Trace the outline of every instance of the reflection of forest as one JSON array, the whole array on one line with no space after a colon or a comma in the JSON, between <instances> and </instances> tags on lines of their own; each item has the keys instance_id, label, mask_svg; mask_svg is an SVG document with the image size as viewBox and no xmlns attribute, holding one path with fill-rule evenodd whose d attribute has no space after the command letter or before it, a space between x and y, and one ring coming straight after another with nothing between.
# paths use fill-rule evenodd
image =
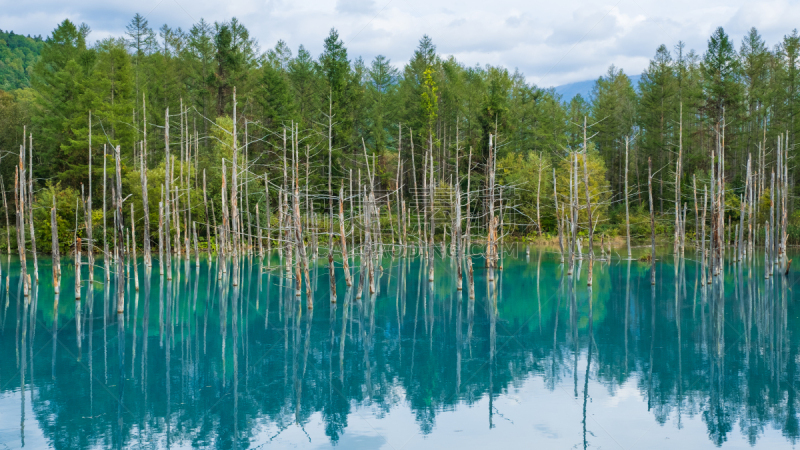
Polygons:
<instances>
[{"instance_id":1,"label":"reflection of forest","mask_svg":"<svg viewBox=\"0 0 800 450\"><path fill-rule=\"evenodd\" d=\"M635 379L649 409L659 423L701 416L711 440L719 446L736 426L755 444L766 426L780 430L793 445L799 438L796 386L797 339L793 336L797 314L792 303L794 275L764 281L763 268L727 266L723 281L702 289L694 262L673 264L671 259L658 264L656 290L651 290L648 266L635 262L596 263L591 305L585 280L567 281L553 256L532 254L530 258L508 258L495 286L487 284L484 270L476 269L476 301L454 290L452 261L438 261L436 283L430 286L419 260L385 259L377 295L357 301L341 282L338 303L329 304L325 266L311 274L316 282L316 306L312 311L275 272L259 276L259 266L246 265L238 289L203 263L199 272L181 267L171 283L161 283L157 269L139 293L127 292L125 314L117 316L114 295L100 286L77 302L68 294L54 300L51 287L42 284L28 302L22 296L18 269L11 272L10 288L3 291L0 379L3 392L21 389L23 400L31 395L37 421L55 448L162 446L183 442L198 446L245 447L266 421L279 430L309 421L313 413L321 413L331 442L339 440L355 407L370 406L380 416L399 404L411 408L423 433L432 432L438 412L501 394L527 377L543 377L550 389L566 385L585 401L588 381L579 376L590 363L590 375L613 392L626 381Z\"/></svg>"}]
</instances>

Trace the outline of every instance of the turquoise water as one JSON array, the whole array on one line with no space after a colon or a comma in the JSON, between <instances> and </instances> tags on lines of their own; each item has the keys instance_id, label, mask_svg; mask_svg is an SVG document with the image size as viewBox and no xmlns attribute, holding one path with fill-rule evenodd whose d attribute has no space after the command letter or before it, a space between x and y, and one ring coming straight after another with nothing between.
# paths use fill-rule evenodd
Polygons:
<instances>
[{"instance_id":1,"label":"turquoise water","mask_svg":"<svg viewBox=\"0 0 800 450\"><path fill-rule=\"evenodd\" d=\"M53 296L50 261L39 261L41 281L28 299L22 294L19 263L0 258L0 448L344 448L348 449L489 448L794 448L800 436L798 417L798 307L795 303L796 272L764 280L763 257L743 267L728 263L718 283L702 287L697 263L689 258L682 263L665 254L656 264L657 284L651 287L649 264L632 261L595 262L593 289L586 288L587 261L573 278L566 277L556 253L533 249L529 257L510 249L493 285L479 259L475 259L475 300L456 290L454 261L436 255L435 282L430 284L421 259L384 257L376 294L357 300L337 270L337 303L330 303L327 260L311 271L315 307L311 311L277 270L261 273L259 261L245 259L238 288L231 283L232 269L219 281L216 260L178 263L172 282L161 278L156 266L148 280L139 265L140 291L125 282L125 313L116 313L116 280L106 290L101 267L91 288L84 283L80 302L75 300L72 260L62 260L63 279L60 297Z\"/></svg>"}]
</instances>

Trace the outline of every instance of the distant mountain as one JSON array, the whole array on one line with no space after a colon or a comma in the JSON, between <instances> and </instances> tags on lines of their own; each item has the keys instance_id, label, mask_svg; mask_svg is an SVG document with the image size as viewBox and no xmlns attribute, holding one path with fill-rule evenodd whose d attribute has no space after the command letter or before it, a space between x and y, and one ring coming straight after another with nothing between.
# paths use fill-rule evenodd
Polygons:
<instances>
[{"instance_id":1,"label":"distant mountain","mask_svg":"<svg viewBox=\"0 0 800 450\"><path fill-rule=\"evenodd\" d=\"M576 95L580 94L584 99L588 101L595 83L596 79L594 80L587 80L561 85L554 88L556 92L562 96L562 102L570 102ZM628 75L634 88L638 91L638 83L641 78L641 74L637 75Z\"/></svg>"}]
</instances>

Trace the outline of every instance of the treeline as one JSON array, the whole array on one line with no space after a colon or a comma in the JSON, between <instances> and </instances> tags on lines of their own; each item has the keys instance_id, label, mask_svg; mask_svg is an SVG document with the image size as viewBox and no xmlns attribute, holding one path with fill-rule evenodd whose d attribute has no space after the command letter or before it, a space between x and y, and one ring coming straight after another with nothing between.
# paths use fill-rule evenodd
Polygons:
<instances>
[{"instance_id":1,"label":"treeline","mask_svg":"<svg viewBox=\"0 0 800 450\"><path fill-rule=\"evenodd\" d=\"M65 20L41 44L40 55L29 71L29 85L0 78L0 86L23 87L0 95L0 171L6 191L13 189L14 169L24 127L33 135L33 172L38 191L50 184L73 190L70 199L88 187L89 141L95 161L102 161L103 147L121 146L123 167L134 194L139 152L146 151L149 170L163 170L165 110L171 111L171 142L189 144L188 136L196 136L192 152L196 174L208 173L209 201L220 203L221 165L232 128L233 92L236 88L237 142L247 144L249 173L281 178L284 137L293 124L302 138L300 159L308 161L309 192L328 194L328 143L335 187L361 172L361 183L366 178L365 151L374 162L376 188L390 190L399 185L410 195L431 151L436 181L461 184L464 193L470 173L473 192L487 182L490 134L496 136L499 181L509 187L502 193L512 230L521 233L554 233L553 174L569 152L583 149L586 122L593 194L598 197L599 230L605 234L617 234L624 197L625 147L629 146L629 197L634 211L647 205L647 161L653 159L656 212L674 215L675 165L679 146L683 153L683 199L691 204L693 175L700 186L706 183L717 138L722 133L731 216L738 215L736 200L744 188L746 158L751 154L756 168L774 166L777 136L787 136L791 192L795 191L793 159L800 107L800 37L795 29L771 48L753 28L737 47L721 27L716 30L701 53L689 50L679 41L672 50L660 45L637 87L614 65L597 81L589 99L578 96L565 102L553 90L532 85L520 72L492 66L467 66L450 56L441 55L426 35L400 70L382 55L368 62L349 54L336 30L331 29L320 55L312 55L302 44L295 52L283 40L264 52L239 20L210 23L202 20L187 30L162 25L157 31L138 13L131 21L124 36L89 43L90 27ZM265 195L254 188L253 211ZM92 169L99 180L103 170L96 162ZM102 195L99 182L94 182L95 199ZM65 202L64 218L75 211ZM326 211L327 200L313 207ZM180 123L188 135L180 138ZM398 180L398 153L402 170Z\"/></svg>"}]
</instances>

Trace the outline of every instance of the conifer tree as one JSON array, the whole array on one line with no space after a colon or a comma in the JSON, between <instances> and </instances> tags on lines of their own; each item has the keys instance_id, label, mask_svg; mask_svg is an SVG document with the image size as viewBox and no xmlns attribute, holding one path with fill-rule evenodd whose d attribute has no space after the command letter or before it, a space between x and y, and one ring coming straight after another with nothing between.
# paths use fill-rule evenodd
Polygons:
<instances>
[{"instance_id":1,"label":"conifer tree","mask_svg":"<svg viewBox=\"0 0 800 450\"><path fill-rule=\"evenodd\" d=\"M399 74L398 70L393 67L389 59L382 55L378 55L372 62L367 75L366 86L366 100L368 105L367 118L367 131L368 141L378 154L382 153L388 145L396 140L396 134L391 132L397 120L396 108L393 102Z\"/></svg>"},{"instance_id":2,"label":"conifer tree","mask_svg":"<svg viewBox=\"0 0 800 450\"><path fill-rule=\"evenodd\" d=\"M725 114L729 119L735 117L736 112L734 109L740 100L739 67L738 59L732 42L722 27L718 27L709 39L707 50L703 57L702 68L704 79L703 86L707 100L705 106L709 121L712 126L720 122Z\"/></svg>"},{"instance_id":3,"label":"conifer tree","mask_svg":"<svg viewBox=\"0 0 800 450\"><path fill-rule=\"evenodd\" d=\"M70 168L70 159L73 155L68 146L71 141L84 138L76 136L76 122L88 123L88 108L86 96L91 94L91 90L87 90L96 57L95 53L86 47L86 38L90 31L87 25L75 26L70 20L64 20L45 41L41 56L34 69L32 77L32 86L36 90L34 124L37 131L36 153L51 164L39 168L40 172L37 176L48 177L63 173ZM79 179L68 180L76 186Z\"/></svg>"},{"instance_id":4,"label":"conifer tree","mask_svg":"<svg viewBox=\"0 0 800 450\"><path fill-rule=\"evenodd\" d=\"M786 35L778 47L776 56L778 61L777 67L778 97L776 116L785 130L790 131L790 145L795 144L800 122L797 116L800 112L800 37L796 28L791 34Z\"/></svg>"},{"instance_id":5,"label":"conifer tree","mask_svg":"<svg viewBox=\"0 0 800 450\"><path fill-rule=\"evenodd\" d=\"M319 105L325 105L330 102L334 119L332 135L333 147L336 151L349 150L355 152L360 151L360 139L357 143L352 141L354 121L348 109L355 103L355 99L349 98L347 94L351 88L351 83L361 80L355 80L351 71L350 63L344 43L339 37L337 30L332 28L323 45L323 51L319 58L318 69L321 77L324 81L327 92L319 92Z\"/></svg>"},{"instance_id":6,"label":"conifer tree","mask_svg":"<svg viewBox=\"0 0 800 450\"><path fill-rule=\"evenodd\" d=\"M612 65L605 76L598 79L592 93L591 117L592 131L596 136L592 139L598 152L607 163L609 180L615 188L621 190L624 174L624 141L622 137L631 135L634 124L637 100L635 92L628 76L621 70ZM584 123L581 116L572 126L579 128Z\"/></svg>"}]
</instances>

